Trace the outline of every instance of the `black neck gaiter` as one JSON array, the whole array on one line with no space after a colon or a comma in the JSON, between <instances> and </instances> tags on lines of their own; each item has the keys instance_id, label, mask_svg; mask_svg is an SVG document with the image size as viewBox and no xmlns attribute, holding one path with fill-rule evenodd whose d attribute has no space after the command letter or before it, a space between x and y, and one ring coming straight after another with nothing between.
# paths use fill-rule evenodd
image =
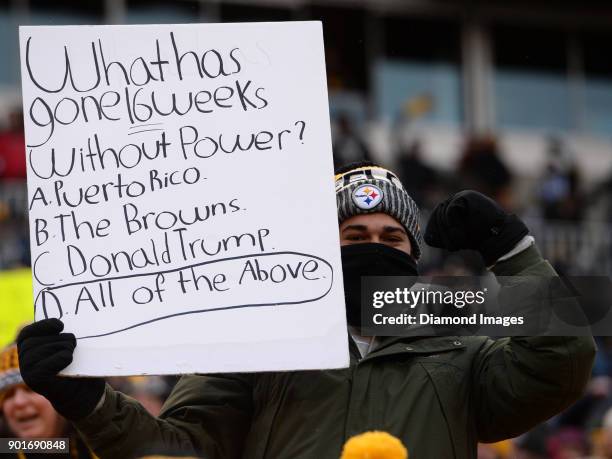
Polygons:
<instances>
[{"instance_id":1,"label":"black neck gaiter","mask_svg":"<svg viewBox=\"0 0 612 459\"><path fill-rule=\"evenodd\" d=\"M361 326L361 277L366 276L418 276L417 264L415 259L403 251L378 243L361 243L342 246L341 251L347 319L348 324L357 327Z\"/></svg>"}]
</instances>

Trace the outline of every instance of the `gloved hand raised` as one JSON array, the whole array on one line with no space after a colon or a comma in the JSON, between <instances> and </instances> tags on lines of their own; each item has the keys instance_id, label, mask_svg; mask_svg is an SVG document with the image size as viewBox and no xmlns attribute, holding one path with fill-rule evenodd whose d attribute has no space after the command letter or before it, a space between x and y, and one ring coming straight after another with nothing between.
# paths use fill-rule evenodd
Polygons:
<instances>
[{"instance_id":1,"label":"gloved hand raised","mask_svg":"<svg viewBox=\"0 0 612 459\"><path fill-rule=\"evenodd\" d=\"M24 327L19 334L17 340L20 370L23 379L26 385L49 400L59 414L70 420L77 420L83 418L92 412L104 392L105 382L100 378L75 378L58 376L58 373L71 363L73 358L73 352L76 346L76 339L73 333L62 333L64 326L59 319L45 319Z\"/></svg>"},{"instance_id":2,"label":"gloved hand raised","mask_svg":"<svg viewBox=\"0 0 612 459\"><path fill-rule=\"evenodd\" d=\"M432 213L426 228L424 239L428 245L453 251L464 249L471 249L480 252L487 266L491 266L502 256L511 250L522 238L528 234L528 229L522 221L514 215L508 214L493 200L481 193L471 190L466 190L457 193L436 206Z\"/></svg>"}]
</instances>

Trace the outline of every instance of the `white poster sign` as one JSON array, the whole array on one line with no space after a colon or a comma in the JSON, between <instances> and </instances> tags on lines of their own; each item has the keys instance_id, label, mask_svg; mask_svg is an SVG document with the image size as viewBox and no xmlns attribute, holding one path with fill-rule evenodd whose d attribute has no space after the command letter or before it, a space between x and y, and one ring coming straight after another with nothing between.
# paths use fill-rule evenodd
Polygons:
<instances>
[{"instance_id":1,"label":"white poster sign","mask_svg":"<svg viewBox=\"0 0 612 459\"><path fill-rule=\"evenodd\" d=\"M20 41L36 320L57 316L79 338L74 361L64 373L75 375L111 375L316 369L348 366L347 338L336 211L322 31L320 22L120 26L20 27Z\"/></svg>"}]
</instances>

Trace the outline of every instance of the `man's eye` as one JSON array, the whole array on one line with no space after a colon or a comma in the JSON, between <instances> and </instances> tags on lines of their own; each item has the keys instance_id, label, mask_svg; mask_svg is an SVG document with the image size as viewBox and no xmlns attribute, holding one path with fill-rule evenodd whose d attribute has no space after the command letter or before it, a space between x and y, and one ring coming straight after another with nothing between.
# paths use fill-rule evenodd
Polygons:
<instances>
[{"instance_id":1,"label":"man's eye","mask_svg":"<svg viewBox=\"0 0 612 459\"><path fill-rule=\"evenodd\" d=\"M365 237L365 236L357 234L351 234L345 236L345 239L351 241L358 241L367 239Z\"/></svg>"}]
</instances>

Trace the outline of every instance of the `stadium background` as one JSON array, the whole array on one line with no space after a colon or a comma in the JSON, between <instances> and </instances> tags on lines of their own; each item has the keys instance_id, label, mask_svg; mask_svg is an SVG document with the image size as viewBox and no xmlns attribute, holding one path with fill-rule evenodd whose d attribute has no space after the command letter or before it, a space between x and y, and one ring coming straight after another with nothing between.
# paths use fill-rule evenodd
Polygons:
<instances>
[{"instance_id":1,"label":"stadium background","mask_svg":"<svg viewBox=\"0 0 612 459\"><path fill-rule=\"evenodd\" d=\"M468 187L482 190L525 219L543 252L561 273L577 275L612 275L612 3L601 0L564 1L359 0L306 1L302 0L201 1L107 0L0 0L0 346L11 340L19 323L31 317L25 172L20 107L18 25L123 24L308 20L323 21L335 160L339 163L366 157L398 171L408 189L426 213L439 201L454 191ZM515 443L528 446L510 453L502 449L481 452L482 458L517 457L531 447L534 457L582 457L600 453L608 431L612 440L612 416L604 427L604 414L612 404L612 344L602 340L590 392L573 409ZM468 274L483 270L481 263L467 254L447 254L427 249L422 267L429 273ZM161 398L166 390L138 379L138 387L154 387ZM560 456L563 448L583 450L579 456Z\"/></svg>"}]
</instances>

